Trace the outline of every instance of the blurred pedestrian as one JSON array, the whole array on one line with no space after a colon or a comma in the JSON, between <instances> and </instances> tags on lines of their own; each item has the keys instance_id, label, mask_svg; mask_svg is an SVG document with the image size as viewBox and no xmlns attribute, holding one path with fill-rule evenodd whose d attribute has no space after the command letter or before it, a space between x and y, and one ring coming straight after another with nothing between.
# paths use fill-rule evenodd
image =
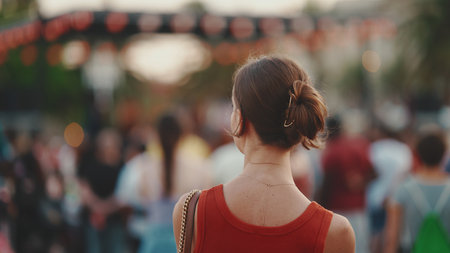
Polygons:
<instances>
[{"instance_id":1,"label":"blurred pedestrian","mask_svg":"<svg viewBox=\"0 0 450 253\"><path fill-rule=\"evenodd\" d=\"M5 174L5 166L6 166L3 162L0 166L0 252L8 253L13 252L11 244L10 231L11 233L10 222L11 217L10 214L10 210L12 205L11 200L11 186L10 184L12 180Z\"/></svg>"},{"instance_id":2,"label":"blurred pedestrian","mask_svg":"<svg viewBox=\"0 0 450 253\"><path fill-rule=\"evenodd\" d=\"M369 157L369 143L365 138L359 137L350 137L345 134L341 128L341 123L338 117L328 118L327 125L330 132L329 138L325 149L322 154L323 181L320 193L319 202L329 209L346 217L352 225L355 230L356 238L356 253L364 253L368 252L368 223L366 215L366 191L369 183L374 177L374 172Z\"/></svg>"},{"instance_id":3,"label":"blurred pedestrian","mask_svg":"<svg viewBox=\"0 0 450 253\"><path fill-rule=\"evenodd\" d=\"M122 141L120 136L114 129L102 129L95 140L94 152L88 152L81 163L78 173L82 202L85 206L84 210L82 214L83 218L86 252L92 253L113 252L123 252L126 250L125 231L125 224L126 214L117 200L114 193L119 174L123 165L122 158Z\"/></svg>"},{"instance_id":4,"label":"blurred pedestrian","mask_svg":"<svg viewBox=\"0 0 450 253\"><path fill-rule=\"evenodd\" d=\"M63 207L64 187L64 183L62 175L57 171L56 171L46 176L45 185L45 193L44 198L41 200L39 212L40 210L41 231L43 235L45 252L64 252L68 245L68 229L65 218Z\"/></svg>"},{"instance_id":5,"label":"blurred pedestrian","mask_svg":"<svg viewBox=\"0 0 450 253\"><path fill-rule=\"evenodd\" d=\"M14 191L14 176L12 162L11 160L13 155L11 145L8 140L3 129L0 123L0 252L4 252L6 253L13 252L11 242L11 231L12 211L14 207L14 203L12 201L12 195Z\"/></svg>"},{"instance_id":6,"label":"blurred pedestrian","mask_svg":"<svg viewBox=\"0 0 450 253\"><path fill-rule=\"evenodd\" d=\"M155 191L149 196L154 196L147 204L148 219L146 223L147 227L139 249L139 253L176 252L176 244L173 236L172 215L172 211L176 202L180 195L180 189L185 190L186 184L189 187L208 187L210 179L204 165L193 160L191 156L185 156L184 150L180 150L181 141L183 138L183 130L176 117L170 114L166 114L161 116L157 125L157 129L161 151L161 158L159 166L146 168L149 171L157 171L158 173L150 180L139 185L145 189L147 185ZM147 165L157 165L154 162ZM154 188L158 186L161 188Z\"/></svg>"},{"instance_id":7,"label":"blurred pedestrian","mask_svg":"<svg viewBox=\"0 0 450 253\"><path fill-rule=\"evenodd\" d=\"M45 252L43 235L41 231L40 210L40 203L43 198L45 189L44 184L44 176L37 160L32 151L32 140L27 132L21 132L11 131L9 134L10 142L12 145L14 153L14 158L12 161L14 180L14 192L12 195L12 201L14 208L12 227L12 238L15 251L20 252Z\"/></svg>"},{"instance_id":8,"label":"blurred pedestrian","mask_svg":"<svg viewBox=\"0 0 450 253\"><path fill-rule=\"evenodd\" d=\"M244 167L240 175L227 183L202 192L197 207L197 213L192 244L195 252L344 252L354 252L354 236L351 226L344 217L331 213L315 202L309 201L295 185L291 168L291 151L298 143L307 148L317 147L317 135L324 127L326 108L320 95L313 87L306 73L290 60L277 57L262 57L249 61L235 73L232 100L234 109L231 116L231 128L236 145L244 155ZM174 210L174 231L178 244L180 232L183 204L187 195L184 195L178 202Z\"/></svg>"},{"instance_id":9,"label":"blurred pedestrian","mask_svg":"<svg viewBox=\"0 0 450 253\"><path fill-rule=\"evenodd\" d=\"M371 161L378 177L370 183L367 193L367 204L370 226L370 247L372 253L378 253L382 252L383 242L383 233L385 225L386 215L386 208L387 198L392 195L396 188L405 177L412 167L413 159L412 153L408 145L400 141L395 132L389 129L385 126L380 125L377 129L375 138L377 139L371 144L369 153Z\"/></svg>"},{"instance_id":10,"label":"blurred pedestrian","mask_svg":"<svg viewBox=\"0 0 450 253\"><path fill-rule=\"evenodd\" d=\"M435 251L432 250L435 245L424 245L429 248L425 252L450 252L450 175L444 171L442 162L446 149L446 144L442 133L438 130L434 130L420 134L418 138L415 149L421 163L416 173L399 186L388 205L388 211L386 233L386 246L384 252L388 253L401 252L418 252L415 247L418 240L419 232L433 233L431 230L426 231L422 231L422 224L429 213L434 212L437 216L444 233L446 233L446 242L448 251L443 250Z\"/></svg>"}]
</instances>

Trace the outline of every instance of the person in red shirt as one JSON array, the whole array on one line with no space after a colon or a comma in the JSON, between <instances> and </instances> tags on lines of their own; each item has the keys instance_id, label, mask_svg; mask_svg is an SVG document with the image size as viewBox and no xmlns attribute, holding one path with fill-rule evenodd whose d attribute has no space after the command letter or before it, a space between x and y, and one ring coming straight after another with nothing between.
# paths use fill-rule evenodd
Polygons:
<instances>
[{"instance_id":1,"label":"person in red shirt","mask_svg":"<svg viewBox=\"0 0 450 253\"><path fill-rule=\"evenodd\" d=\"M307 149L318 147L319 135L323 130L327 111L323 99L312 85L307 74L292 61L284 58L267 56L251 60L235 72L232 98L233 110L231 117L231 129L235 144L244 155L244 167L240 175L227 183L202 192L198 202L194 221L193 252L199 253L208 252L276 252L347 253L354 252L355 239L353 230L346 218L328 211L315 202L311 202L296 186L292 174L290 159L290 153L299 143ZM179 245L183 205L186 199L187 193L176 204L173 215L174 234Z\"/></svg>"},{"instance_id":2,"label":"person in red shirt","mask_svg":"<svg viewBox=\"0 0 450 253\"><path fill-rule=\"evenodd\" d=\"M365 207L365 192L369 182L374 178L374 172L369 157L369 151L370 143L365 139L361 137L349 137L342 133L340 126L339 119L336 117L328 120L330 132L328 142L321 158L324 175L324 181L322 185L321 199L319 201L323 206L334 211L342 211L363 210Z\"/></svg>"},{"instance_id":3,"label":"person in red shirt","mask_svg":"<svg viewBox=\"0 0 450 253\"><path fill-rule=\"evenodd\" d=\"M369 152L370 142L362 137L350 137L343 134L340 128L340 121L338 117L333 117L328 119L327 124L329 131L329 139L326 147L322 154L321 160L323 171L323 180L318 201L326 208L343 215L349 220L356 232L356 248L358 253L368 252L369 247L368 240L368 222L365 211L366 203L366 190L370 181L376 176L369 158Z\"/></svg>"}]
</instances>

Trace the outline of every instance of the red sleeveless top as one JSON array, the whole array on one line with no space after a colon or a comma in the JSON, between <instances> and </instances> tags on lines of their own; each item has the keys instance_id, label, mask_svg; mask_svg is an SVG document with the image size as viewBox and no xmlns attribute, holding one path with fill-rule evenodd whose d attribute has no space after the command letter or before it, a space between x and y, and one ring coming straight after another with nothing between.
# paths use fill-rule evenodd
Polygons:
<instances>
[{"instance_id":1,"label":"red sleeveless top","mask_svg":"<svg viewBox=\"0 0 450 253\"><path fill-rule=\"evenodd\" d=\"M285 225L273 227L266 227L249 224L244 222L232 214L225 201L223 191L223 184L206 191L203 191L199 198L197 218L197 236L195 248L195 253L208 253L212 252L217 253L240 253L259 252L257 253L270 252L321 253L323 252L325 241L333 214L313 201L299 217Z\"/></svg>"}]
</instances>

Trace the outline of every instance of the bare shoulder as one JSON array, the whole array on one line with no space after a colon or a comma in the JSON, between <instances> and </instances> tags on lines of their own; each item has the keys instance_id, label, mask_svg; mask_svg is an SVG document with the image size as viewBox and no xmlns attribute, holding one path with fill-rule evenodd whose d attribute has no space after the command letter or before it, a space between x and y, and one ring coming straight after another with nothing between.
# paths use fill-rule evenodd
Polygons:
<instances>
[{"instance_id":1,"label":"bare shoulder","mask_svg":"<svg viewBox=\"0 0 450 253\"><path fill-rule=\"evenodd\" d=\"M181 225L183 208L185 202L187 197L188 197L189 193L185 193L185 194L181 196L175 205L173 212L173 229L176 242L178 246L179 241Z\"/></svg>"},{"instance_id":2,"label":"bare shoulder","mask_svg":"<svg viewBox=\"0 0 450 253\"><path fill-rule=\"evenodd\" d=\"M344 217L340 215L333 213L333 217L330 226L325 243L324 253L355 253L355 237L353 229L348 220Z\"/></svg>"}]
</instances>

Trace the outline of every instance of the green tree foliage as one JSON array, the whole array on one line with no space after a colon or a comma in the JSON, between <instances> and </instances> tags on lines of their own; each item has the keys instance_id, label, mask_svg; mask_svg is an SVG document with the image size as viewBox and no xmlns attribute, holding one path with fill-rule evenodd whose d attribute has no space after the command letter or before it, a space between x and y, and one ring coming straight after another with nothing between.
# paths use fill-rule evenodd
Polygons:
<instances>
[{"instance_id":1,"label":"green tree foliage","mask_svg":"<svg viewBox=\"0 0 450 253\"><path fill-rule=\"evenodd\" d=\"M37 5L36 0L2 0L0 4L0 25L8 25L19 21L32 15L36 14L37 10Z\"/></svg>"},{"instance_id":2,"label":"green tree foliage","mask_svg":"<svg viewBox=\"0 0 450 253\"><path fill-rule=\"evenodd\" d=\"M39 111L64 118L73 118L78 119L82 118L85 105L84 100L86 89L82 84L80 70L68 70L60 64L53 66L48 65L45 55L47 46L43 45L38 46L39 53L36 60L32 64L28 66L24 64L21 58L22 47L9 51L7 60L0 67L0 92L5 100L0 103L0 110L5 111Z\"/></svg>"},{"instance_id":3,"label":"green tree foliage","mask_svg":"<svg viewBox=\"0 0 450 253\"><path fill-rule=\"evenodd\" d=\"M400 59L397 63L401 65L405 63L405 69L399 66L395 66L396 70L403 69L397 75L403 75L402 78L393 78L404 80L404 84L409 90L417 93L426 92L440 93L443 99L449 100L450 72L448 68L450 64L450 1L446 0L408 0L401 3L400 7L404 16L404 20L399 27L399 41L401 50Z\"/></svg>"}]
</instances>

